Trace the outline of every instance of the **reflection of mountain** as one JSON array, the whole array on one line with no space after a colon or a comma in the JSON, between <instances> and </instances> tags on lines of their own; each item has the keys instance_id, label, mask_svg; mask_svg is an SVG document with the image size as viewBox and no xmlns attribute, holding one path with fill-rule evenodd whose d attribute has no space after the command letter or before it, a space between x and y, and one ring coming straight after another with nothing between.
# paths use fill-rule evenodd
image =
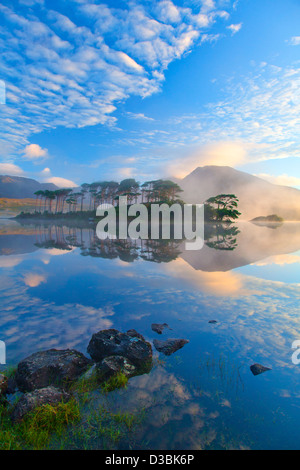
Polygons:
<instances>
[{"instance_id":1,"label":"reflection of mountain","mask_svg":"<svg viewBox=\"0 0 300 470\"><path fill-rule=\"evenodd\" d=\"M194 269L211 272L220 271L227 271L256 262L271 256L296 252L300 249L300 223L286 223L279 227L275 230L271 230L267 227L262 227L249 223L245 222L238 225L240 232L237 236L237 245L234 251L218 250L213 249L206 245L200 251L186 251L183 243L181 247L182 251L180 257L190 264Z\"/></svg>"},{"instance_id":2,"label":"reflection of mountain","mask_svg":"<svg viewBox=\"0 0 300 470\"><path fill-rule=\"evenodd\" d=\"M276 214L282 217L286 220L300 220L300 191L296 189L272 184L262 179L244 172L239 171L229 167L215 166L206 166L197 168L190 174L181 180L176 181L184 191L181 196L184 201L188 203L202 203L210 197L223 193L235 194L239 199L239 209L242 213L242 219L247 220L256 217L271 214Z\"/></svg>"},{"instance_id":3,"label":"reflection of mountain","mask_svg":"<svg viewBox=\"0 0 300 470\"><path fill-rule=\"evenodd\" d=\"M119 259L124 262L131 263L138 259L160 263L167 263L180 257L196 270L209 272L226 271L264 259L270 256L297 252L300 248L300 223L286 223L274 230L245 222L235 225L206 224L205 229L205 245L201 250L185 251L185 242L181 242L161 240L99 240L93 228L82 228L52 225L36 227L34 230L32 226L25 227L12 221L11 230L7 224L4 229L0 231L0 255L10 255L33 252L40 248L58 252L67 252L77 247L80 251L82 256L86 256L110 259Z\"/></svg>"},{"instance_id":4,"label":"reflection of mountain","mask_svg":"<svg viewBox=\"0 0 300 470\"><path fill-rule=\"evenodd\" d=\"M0 256L5 256L28 253L32 253L38 249L35 245L36 239L34 235L22 235L0 235Z\"/></svg>"}]
</instances>

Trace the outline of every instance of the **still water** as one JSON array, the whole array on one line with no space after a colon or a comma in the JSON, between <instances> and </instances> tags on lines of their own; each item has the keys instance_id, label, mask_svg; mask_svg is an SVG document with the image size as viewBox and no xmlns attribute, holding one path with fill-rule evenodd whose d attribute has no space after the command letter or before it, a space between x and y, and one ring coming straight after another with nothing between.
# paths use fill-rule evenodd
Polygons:
<instances>
[{"instance_id":1,"label":"still water","mask_svg":"<svg viewBox=\"0 0 300 470\"><path fill-rule=\"evenodd\" d=\"M114 328L123 331L134 328L150 342L154 339L179 338L189 339L189 343L168 358L154 350L155 364L150 374L130 379L127 390L112 392L109 398L113 407L134 412L143 409L146 414L133 440L124 440L118 445L124 448L175 449L299 449L300 395L300 366L292 363L292 342L300 339L300 223L287 223L277 226L260 226L245 222L231 227L205 227L205 247L198 251L185 251L183 242L99 241L91 224L84 227L23 224L3 219L0 223L0 339L6 343L8 365L15 365L18 361L36 351L52 348L75 348L85 353L91 335L101 329ZM273 369L254 377L249 368L255 362ZM167 323L172 330L165 329L161 337L151 330L151 323Z\"/></svg>"}]
</instances>

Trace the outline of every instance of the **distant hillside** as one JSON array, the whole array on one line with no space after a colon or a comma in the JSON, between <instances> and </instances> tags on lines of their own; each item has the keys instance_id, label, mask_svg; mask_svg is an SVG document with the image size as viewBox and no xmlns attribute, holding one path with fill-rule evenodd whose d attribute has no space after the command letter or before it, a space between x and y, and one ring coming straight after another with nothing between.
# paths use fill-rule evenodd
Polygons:
<instances>
[{"instance_id":1,"label":"distant hillside","mask_svg":"<svg viewBox=\"0 0 300 470\"><path fill-rule=\"evenodd\" d=\"M223 193L235 194L239 199L239 209L242 214L241 218L247 220L262 216L266 216L270 214L276 214L286 220L300 220L300 191L294 188L277 185L272 184L262 179L241 171L236 170L230 167L222 166L206 166L197 168L184 178L176 181L184 191L181 196L184 201L188 203L202 203L210 197Z\"/></svg>"},{"instance_id":2,"label":"distant hillside","mask_svg":"<svg viewBox=\"0 0 300 470\"><path fill-rule=\"evenodd\" d=\"M27 178L14 176L0 175L0 198L24 199L29 198L35 198L34 193L39 190L54 190L59 189L54 184L50 183L40 183L35 180Z\"/></svg>"}]
</instances>

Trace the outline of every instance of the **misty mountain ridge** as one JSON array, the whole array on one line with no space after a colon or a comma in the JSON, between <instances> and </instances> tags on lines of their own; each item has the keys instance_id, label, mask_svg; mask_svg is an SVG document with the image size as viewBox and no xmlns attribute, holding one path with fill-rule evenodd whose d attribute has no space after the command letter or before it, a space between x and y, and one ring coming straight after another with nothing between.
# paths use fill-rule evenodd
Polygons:
<instances>
[{"instance_id":1,"label":"misty mountain ridge","mask_svg":"<svg viewBox=\"0 0 300 470\"><path fill-rule=\"evenodd\" d=\"M221 194L235 194L239 200L238 210L242 213L241 219L248 220L256 217L276 214L286 220L300 220L300 191L295 188L273 184L260 178L227 166L213 166L208 166L198 167L185 177L176 181L183 190L180 197L187 203L199 204L204 202L209 198Z\"/></svg>"},{"instance_id":2,"label":"misty mountain ridge","mask_svg":"<svg viewBox=\"0 0 300 470\"><path fill-rule=\"evenodd\" d=\"M36 180L23 177L4 175L0 175L0 198L20 199L33 198L35 197L34 193L39 190L49 190L53 191L58 189L58 187L51 183L40 183Z\"/></svg>"}]
</instances>

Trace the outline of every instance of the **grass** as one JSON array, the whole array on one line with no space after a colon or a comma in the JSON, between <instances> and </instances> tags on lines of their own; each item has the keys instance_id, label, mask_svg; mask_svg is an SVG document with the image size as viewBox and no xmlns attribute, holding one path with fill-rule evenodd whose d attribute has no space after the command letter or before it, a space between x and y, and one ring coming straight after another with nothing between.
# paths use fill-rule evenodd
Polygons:
<instances>
[{"instance_id":1,"label":"grass","mask_svg":"<svg viewBox=\"0 0 300 470\"><path fill-rule=\"evenodd\" d=\"M110 378L108 381L104 382L101 386L102 390L106 393L110 392L116 389L125 388L126 388L128 383L128 379L124 373L118 373Z\"/></svg>"},{"instance_id":2,"label":"grass","mask_svg":"<svg viewBox=\"0 0 300 470\"><path fill-rule=\"evenodd\" d=\"M0 403L0 450L33 450L56 449L108 449L116 446L121 439L131 440L129 434L134 432L137 425L141 424L144 417L144 411L140 410L138 414L120 411L114 412L110 411L109 406L102 403L97 406L97 398L104 402L108 393L117 389L127 389L128 378L121 372L100 385L95 374L79 380L71 386L70 391L74 396L67 402L62 402L55 406L49 405L42 405L30 413L20 422L12 422L10 416L14 405L7 402ZM14 375L16 368L9 368L1 373L10 377Z\"/></svg>"},{"instance_id":3,"label":"grass","mask_svg":"<svg viewBox=\"0 0 300 470\"><path fill-rule=\"evenodd\" d=\"M228 391L232 390L238 393L241 386L242 391L244 386L240 373L241 366L228 357L221 354L218 357L210 356L205 360L200 361L199 367L201 372L206 372L208 377L216 382L215 384L218 389L216 393L223 391Z\"/></svg>"},{"instance_id":4,"label":"grass","mask_svg":"<svg viewBox=\"0 0 300 470\"><path fill-rule=\"evenodd\" d=\"M0 405L0 450L19 450L30 449L39 450L46 449L53 434L60 436L64 433L67 426L80 420L80 412L78 402L73 398L67 403L62 402L55 406L49 405L43 405L37 408L26 416L23 421L15 423L11 423L10 414L10 406Z\"/></svg>"},{"instance_id":5,"label":"grass","mask_svg":"<svg viewBox=\"0 0 300 470\"><path fill-rule=\"evenodd\" d=\"M1 374L7 377L8 378L10 378L14 376L17 370L17 366L10 366L3 370L0 370L0 374Z\"/></svg>"}]
</instances>

